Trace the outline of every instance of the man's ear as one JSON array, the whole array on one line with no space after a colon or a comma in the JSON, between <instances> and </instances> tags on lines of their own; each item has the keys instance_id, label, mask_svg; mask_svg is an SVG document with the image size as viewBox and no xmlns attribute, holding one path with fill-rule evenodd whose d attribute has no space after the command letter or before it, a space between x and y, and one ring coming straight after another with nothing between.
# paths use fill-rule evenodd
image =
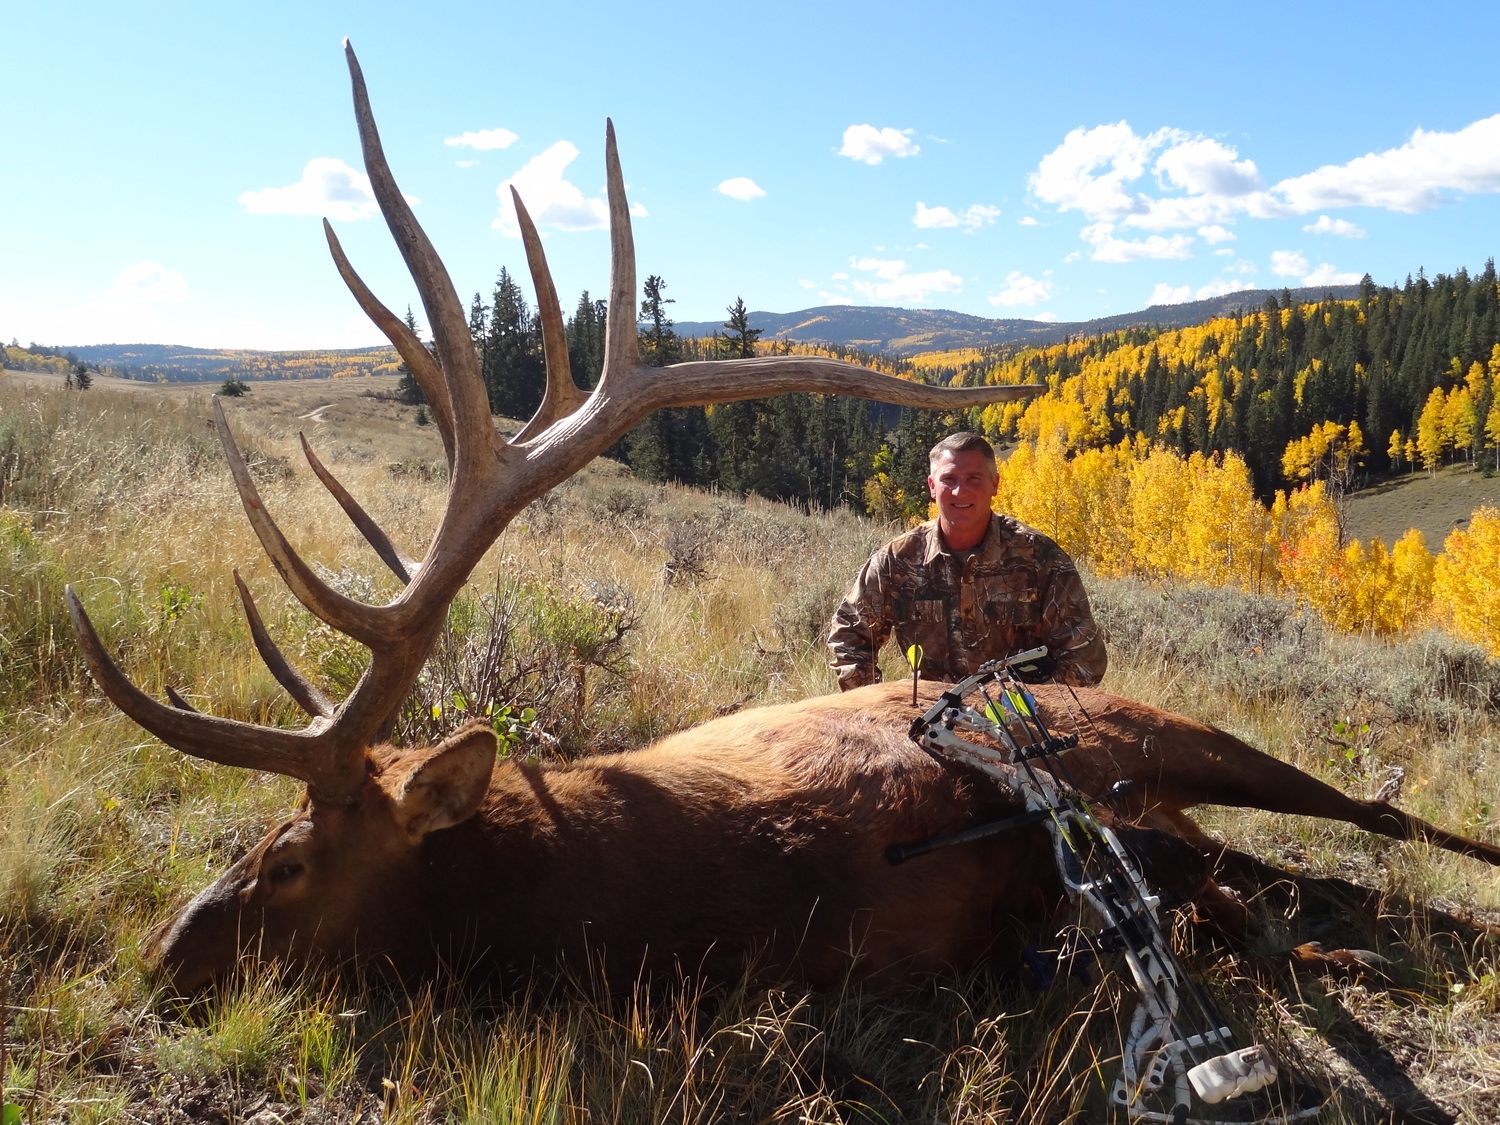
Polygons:
<instances>
[{"instance_id":1,"label":"man's ear","mask_svg":"<svg viewBox=\"0 0 1500 1125\"><path fill-rule=\"evenodd\" d=\"M476 812L486 795L497 752L497 739L492 729L486 724L476 722L468 725L438 745L413 756L413 761L388 788L396 809L396 818L412 843L418 842L429 833L461 823Z\"/></svg>"}]
</instances>

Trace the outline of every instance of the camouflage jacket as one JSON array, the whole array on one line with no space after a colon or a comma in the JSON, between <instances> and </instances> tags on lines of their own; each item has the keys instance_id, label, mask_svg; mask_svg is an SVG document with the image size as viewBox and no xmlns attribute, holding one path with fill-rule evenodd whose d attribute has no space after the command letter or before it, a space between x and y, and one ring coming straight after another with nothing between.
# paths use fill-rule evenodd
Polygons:
<instances>
[{"instance_id":1,"label":"camouflage jacket","mask_svg":"<svg viewBox=\"0 0 1500 1125\"><path fill-rule=\"evenodd\" d=\"M1012 518L996 514L978 548L953 553L942 542L934 519L880 548L866 563L833 618L829 639L831 663L844 690L880 681L876 655L893 630L903 653L912 643L923 646L922 677L951 682L970 674L983 662L1039 645L1049 648L1050 679L1078 686L1096 684L1106 671L1106 652L1077 571L1068 555L1049 538Z\"/></svg>"}]
</instances>

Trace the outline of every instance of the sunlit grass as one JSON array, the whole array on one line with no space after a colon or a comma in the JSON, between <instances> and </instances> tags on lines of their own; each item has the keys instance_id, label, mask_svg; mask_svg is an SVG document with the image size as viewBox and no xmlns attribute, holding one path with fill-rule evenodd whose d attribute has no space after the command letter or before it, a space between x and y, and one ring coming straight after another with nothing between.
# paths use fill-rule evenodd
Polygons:
<instances>
[{"instance_id":1,"label":"sunlit grass","mask_svg":"<svg viewBox=\"0 0 1500 1125\"><path fill-rule=\"evenodd\" d=\"M0 382L0 634L0 1003L5 1007L5 1096L37 1120L107 1121L188 1093L218 1107L269 1098L281 1114L392 1121L1049 1121L1099 1119L1120 1047L1116 1007L1133 1003L1117 979L1065 980L1040 995L986 970L927 984L852 985L824 996L725 982L539 982L520 996L478 996L452 980L411 987L314 976L291 982L263 969L195 1005L174 1008L155 992L140 960L147 934L295 805L298 786L170 753L117 713L83 675L60 596L71 581L111 650L143 688L159 695L168 682L206 711L267 724L304 721L253 654L229 572L238 567L286 653L334 693L356 677L364 655L314 622L278 582L245 521L199 400L37 391ZM726 710L834 690L818 634L845 586L886 529L844 514L823 516L637 482L602 464L523 513L477 570L468 597L481 598L503 581L546 592L556 605L528 627L558 630L593 599L623 592L635 614L622 671L586 668L581 707L567 666L535 748L544 754L633 747ZM1394 647L1335 637L1237 597L1097 583L1091 588L1112 636L1109 689L1218 724L1348 792L1369 797L1392 764L1407 770L1402 806L1453 831L1495 840L1499 725L1462 653L1429 639ZM1327 906L1266 901L1263 936L1236 958L1203 942L1189 957L1240 1024L1255 1024L1309 1090L1341 1091L1326 1120L1369 1120L1381 1097L1328 1043L1345 1043L1355 1027L1395 1047L1416 1087L1475 1122L1494 1118L1500 998L1493 939L1458 940L1429 909L1482 921L1500 907L1500 877L1479 862L1333 825L1251 812L1209 811L1204 823L1241 850L1310 876L1346 878L1374 896L1363 944L1393 961L1393 984L1293 977L1276 955L1327 919ZM293 429L258 426L253 404L237 406L236 425L270 509L296 547L337 581L380 599L398 588L297 458ZM408 552L420 553L446 500L441 479L405 472L351 446L328 462ZM1327 741L1339 721L1365 739L1357 763ZM675 529L702 528L700 571L671 564L693 545ZM1281 622L1271 637L1246 632L1267 614ZM887 653L887 674L904 673L898 654Z\"/></svg>"}]
</instances>

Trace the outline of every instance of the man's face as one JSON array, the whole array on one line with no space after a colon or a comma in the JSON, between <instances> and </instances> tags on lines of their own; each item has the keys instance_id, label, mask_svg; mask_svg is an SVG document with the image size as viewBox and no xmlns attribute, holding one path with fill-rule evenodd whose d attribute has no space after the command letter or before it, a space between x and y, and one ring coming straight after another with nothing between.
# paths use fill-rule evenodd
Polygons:
<instances>
[{"instance_id":1,"label":"man's face","mask_svg":"<svg viewBox=\"0 0 1500 1125\"><path fill-rule=\"evenodd\" d=\"M945 450L932 466L927 482L930 494L937 503L941 530L950 543L957 541L960 549L965 549L982 538L991 514L991 503L997 491L998 477L988 458L976 451L953 452Z\"/></svg>"}]
</instances>

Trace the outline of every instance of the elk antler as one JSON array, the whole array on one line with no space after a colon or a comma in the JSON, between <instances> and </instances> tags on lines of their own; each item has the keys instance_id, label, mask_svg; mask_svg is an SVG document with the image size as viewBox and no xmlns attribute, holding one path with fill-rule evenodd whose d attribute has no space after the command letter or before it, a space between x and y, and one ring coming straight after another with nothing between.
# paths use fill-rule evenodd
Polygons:
<instances>
[{"instance_id":1,"label":"elk antler","mask_svg":"<svg viewBox=\"0 0 1500 1125\"><path fill-rule=\"evenodd\" d=\"M311 467L406 588L388 604L376 607L346 597L321 580L286 541L258 494L216 397L212 410L246 514L267 555L300 602L319 619L371 649L370 665L347 698L335 706L289 665L266 631L247 589L236 578L257 648L279 682L313 718L302 730L285 730L214 717L189 708L174 691L171 705L156 701L134 686L108 655L72 588L66 594L75 630L92 675L111 700L141 726L183 752L220 763L275 772L305 780L315 801L348 803L366 778L366 752L414 684L443 624L447 608L498 535L520 510L612 446L640 419L662 407L713 404L801 390L862 397L899 405L945 409L1009 400L1041 392L1041 385L942 389L887 376L843 361L814 357L771 357L646 367L637 347L633 238L613 125L605 127L612 267L603 374L591 394L576 387L569 369L561 312L537 231L519 196L515 196L518 222L538 297L547 370L546 392L538 411L514 440L503 441L493 424L467 320L448 274L396 184L382 150L359 64L346 40L355 111L367 172L384 217L412 275L434 334L435 356L370 292L349 264L328 222L323 225L336 266L360 306L389 338L428 397L451 466L447 507L424 558L415 564L394 545L303 442Z\"/></svg>"}]
</instances>

